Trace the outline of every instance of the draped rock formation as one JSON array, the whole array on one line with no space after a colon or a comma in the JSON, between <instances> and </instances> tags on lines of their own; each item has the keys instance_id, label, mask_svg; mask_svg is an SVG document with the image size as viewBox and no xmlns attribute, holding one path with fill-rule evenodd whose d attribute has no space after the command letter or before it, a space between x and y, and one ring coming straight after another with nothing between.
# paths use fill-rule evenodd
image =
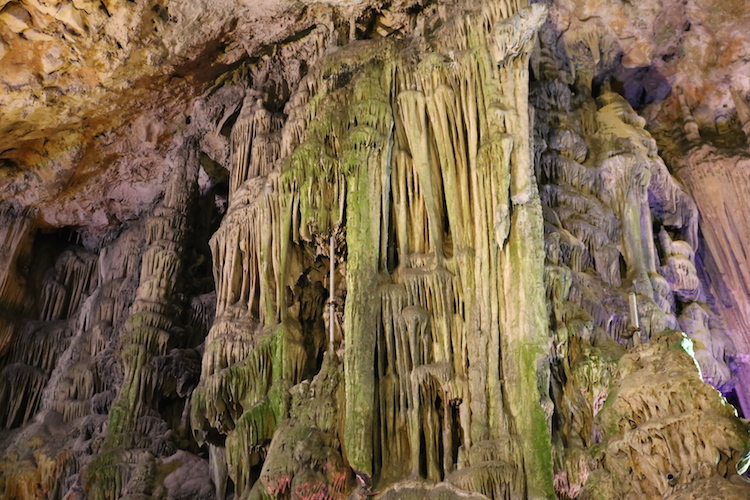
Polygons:
<instances>
[{"instance_id":1,"label":"draped rock formation","mask_svg":"<svg viewBox=\"0 0 750 500\"><path fill-rule=\"evenodd\" d=\"M541 275L541 208L533 179L526 91L528 55L543 8L523 9L500 2L465 11L453 19L439 14L431 21L439 24L419 38L353 43L325 58L307 74L283 111L289 117L284 125L249 93L232 131L232 160L228 212L212 241L217 291L217 320L207 338L202 377L193 401L193 426L213 447L224 445L227 470L238 495L299 493L312 488L327 496L347 486L342 452L357 477L368 483L373 474L388 482L407 477L443 481L491 496L551 496L550 457L536 376L545 376L541 357L547 345ZM334 409L303 418L289 415L289 391L296 397L299 384L311 376L315 395L309 406L318 398L340 398L322 378L342 378L345 400ZM324 458L298 457L284 440L314 432L329 450ZM249 467L265 454L269 454L255 482Z\"/></svg>"},{"instance_id":2,"label":"draped rock formation","mask_svg":"<svg viewBox=\"0 0 750 500\"><path fill-rule=\"evenodd\" d=\"M731 89L736 119L728 115L709 126L695 103L696 88L673 89L652 70L630 71L656 49L621 30L633 8L578 5L575 0L528 4L524 0L260 3L146 2L49 4L53 2L0 2L0 64L21 68L42 42L49 52L28 74L44 73L26 87L3 75L10 119L0 118L8 148L0 153L4 194L0 210L0 494L9 499L402 499L493 499L748 498L750 489L744 475L750 444L746 416L750 408L750 331L744 187L750 108L740 88ZM70 117L90 113L94 96L118 92L109 122L98 110L71 136L60 135L67 105L79 99ZM69 98L49 103L48 120L15 102L56 78ZM87 79L59 59L76 51ZM95 65L97 43L108 56Z\"/></svg>"},{"instance_id":3,"label":"draped rock formation","mask_svg":"<svg viewBox=\"0 0 750 500\"><path fill-rule=\"evenodd\" d=\"M545 213L546 283L552 343L552 391L555 410L552 420L556 491L561 498L687 498L699 498L712 488L741 499L749 490L738 474L747 443L747 429L735 419L736 413L716 391L701 383L701 379L724 391L736 383L738 374L729 368L735 361L736 345L721 327L716 313L706 303L710 295L696 268L699 214L695 201L670 173L657 151L656 141L644 129L645 121L634 112L630 104L604 84L595 99L592 95L594 73L609 57L601 52L605 37L594 31L567 33L564 48L574 47L568 67L552 54L559 49L547 24L542 31L537 83L531 85L532 102L536 108L535 151Z\"/></svg>"}]
</instances>

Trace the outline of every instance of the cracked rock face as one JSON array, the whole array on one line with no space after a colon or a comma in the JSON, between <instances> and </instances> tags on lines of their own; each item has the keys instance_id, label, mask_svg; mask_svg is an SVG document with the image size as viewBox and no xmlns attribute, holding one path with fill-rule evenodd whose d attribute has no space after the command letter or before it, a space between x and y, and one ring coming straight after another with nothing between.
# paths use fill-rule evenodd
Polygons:
<instances>
[{"instance_id":1,"label":"cracked rock face","mask_svg":"<svg viewBox=\"0 0 750 500\"><path fill-rule=\"evenodd\" d=\"M0 122L3 145L0 162L3 168L2 188L17 207L37 206L42 222L55 227L72 226L104 228L142 215L165 188L170 166L162 161L179 147L181 133L190 121L190 101L202 92L221 74L238 66L239 62L261 58L278 42L294 37L316 23L333 25L333 10L325 5L291 6L289 2L271 1L236 2L232 1L64 1L41 0L28 2L0 1L0 105L3 109ZM307 54L286 54L304 60Z\"/></svg>"},{"instance_id":2,"label":"cracked rock face","mask_svg":"<svg viewBox=\"0 0 750 500\"><path fill-rule=\"evenodd\" d=\"M721 1L612 3L559 0L529 5L523 0L376 1L0 1L0 383L0 497L11 499L152 499L577 498L748 498L750 487L743 475L750 446L746 417L750 412L750 340L744 187L750 125L744 19Z\"/></svg>"}]
</instances>

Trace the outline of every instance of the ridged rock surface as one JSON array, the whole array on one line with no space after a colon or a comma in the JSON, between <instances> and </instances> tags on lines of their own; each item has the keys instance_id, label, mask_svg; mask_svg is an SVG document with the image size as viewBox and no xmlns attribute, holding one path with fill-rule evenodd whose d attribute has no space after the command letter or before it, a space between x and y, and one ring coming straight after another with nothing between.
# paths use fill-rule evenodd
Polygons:
<instances>
[{"instance_id":1,"label":"ridged rock surface","mask_svg":"<svg viewBox=\"0 0 750 500\"><path fill-rule=\"evenodd\" d=\"M750 106L747 101L750 49L743 18L722 2L609 2L562 0L527 4L525 0L379 1L0 1L0 496L9 499L418 499L667 499L750 498L746 472L750 442L745 416L750 415L750 289L746 189Z\"/></svg>"}]
</instances>

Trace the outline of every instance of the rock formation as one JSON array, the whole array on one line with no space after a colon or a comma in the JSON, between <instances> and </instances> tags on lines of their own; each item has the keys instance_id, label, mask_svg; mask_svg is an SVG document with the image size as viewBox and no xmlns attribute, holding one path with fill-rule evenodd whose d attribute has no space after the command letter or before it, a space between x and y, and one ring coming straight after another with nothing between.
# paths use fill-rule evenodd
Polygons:
<instances>
[{"instance_id":1,"label":"rock formation","mask_svg":"<svg viewBox=\"0 0 750 500\"><path fill-rule=\"evenodd\" d=\"M5 195L0 206L0 488L5 499L165 499L564 498L747 498L748 426L739 416L750 413L750 312L743 191L750 107L738 87L730 92L735 112L709 124L694 102L719 75L688 86L679 63L634 74L631 69L650 61L664 37L642 38L649 23L693 16L689 8L645 18L633 42L623 31L638 14L628 4L608 9L567 0L529 5L522 0L353 2L71 2L34 1L0 3L0 65L8 112L0 121L7 148L0 155ZM44 106L35 95L54 91L67 95ZM689 46L691 34L673 43Z\"/></svg>"}]
</instances>

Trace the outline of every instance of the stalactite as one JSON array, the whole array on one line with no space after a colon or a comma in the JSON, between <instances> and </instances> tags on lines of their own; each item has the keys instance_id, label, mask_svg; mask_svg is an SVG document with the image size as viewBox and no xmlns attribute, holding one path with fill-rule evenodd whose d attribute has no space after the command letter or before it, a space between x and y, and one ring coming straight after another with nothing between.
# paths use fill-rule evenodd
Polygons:
<instances>
[{"instance_id":1,"label":"stalactite","mask_svg":"<svg viewBox=\"0 0 750 500\"><path fill-rule=\"evenodd\" d=\"M446 23L439 36L430 36L435 52L416 62L408 61L388 39L379 41L376 50L333 53L324 65L312 68L286 106L288 118L280 132L261 124L270 116L255 93L249 92L232 133L233 165L229 212L212 240L217 290L217 318L207 338L201 383L193 394L192 419L198 437L214 441L212 428L227 436L227 465L240 495L253 490L263 494L322 495L344 488L340 481L311 473L298 459L289 464L280 446L296 432L298 416L285 421L287 409L278 393L302 380L306 357L324 348L305 331L319 312L333 329L331 314L323 312L321 292L301 292L299 278L315 279L309 257L324 256L330 266L338 259L339 244L331 258L329 240L342 233L347 255L342 337L344 402L344 428L329 431L337 440L363 485L375 471L397 480L410 470L438 482L459 467L473 466L470 449L502 434L520 432L518 454L505 460L526 464L541 479L532 481L534 492L552 491L544 483L544 445L537 449L531 435L544 429L542 411L529 413L524 405L537 406L536 362L511 360L513 349L501 360L501 329L514 332L514 315L499 313L498 300L503 280L510 286L527 286L521 275L501 278L518 262L498 252L512 243L516 252L528 236L518 228L540 216L528 157L528 114L522 89L527 56L545 9L538 6L525 10L505 2L490 2ZM524 490L521 468L505 469L498 458L487 458L468 475L474 478L468 487L500 496ZM501 385L490 374L507 370L507 387L515 387L518 369L522 370L523 395L506 406ZM523 337L543 331L522 324L514 341L533 346L529 360L542 355L542 338ZM271 162L255 147L262 127L269 141L281 146ZM265 455L260 481L253 484L240 464L252 463ZM512 215L511 200L518 206L529 204L522 221ZM479 276L490 278L488 287L474 287ZM528 299L542 307L543 294L533 295ZM483 344L470 342L470 335L481 335ZM534 285L541 291L541 266ZM270 170L252 167L258 161ZM512 91L498 91L506 83ZM276 426L270 445L266 440Z\"/></svg>"},{"instance_id":2,"label":"stalactite","mask_svg":"<svg viewBox=\"0 0 750 500\"><path fill-rule=\"evenodd\" d=\"M17 314L28 308L29 304L24 299L25 280L18 276L19 260L23 255L29 253L34 228L32 221L36 212L32 209L20 210L7 203L1 203L0 208L0 357L4 354L15 338L18 326Z\"/></svg>"},{"instance_id":3,"label":"stalactite","mask_svg":"<svg viewBox=\"0 0 750 500\"><path fill-rule=\"evenodd\" d=\"M696 467L675 436L681 432L695 433L701 448L721 447L720 457L738 456L744 451L742 438L716 435L701 426L703 412L727 409L694 371L694 364L680 346L682 337L670 336L668 328L681 327L696 337L696 360L706 365L707 380L719 386L727 383L725 352L733 350L699 301L706 299L696 272L694 250L698 243L698 212L694 201L657 154L654 140L644 130L645 121L605 84L595 102L590 95L590 78L606 66L602 34L595 21L585 21L582 29L571 29L565 36L565 48L573 61L575 89L564 84L562 70L551 57L538 60L539 73L549 77L532 85L531 94L538 118L535 136L541 145L535 150L545 212L546 285L553 342L551 393L556 406L552 414L556 492L564 498L610 498L665 495L684 480L698 486L702 477L716 473L726 478L734 474L732 464L711 464L712 469ZM634 318L628 319L625 297L632 297ZM693 125L686 129L697 133L697 126L687 112L685 120ZM726 448L733 439L734 452ZM603 446L603 455L592 451ZM628 379L634 371L640 377ZM557 43L550 37L545 44Z\"/></svg>"},{"instance_id":4,"label":"stalactite","mask_svg":"<svg viewBox=\"0 0 750 500\"><path fill-rule=\"evenodd\" d=\"M184 160L187 165L180 165L171 180L160 206L156 208L146 225L146 246L141 263L140 278L134 301L124 325L120 345L124 374L123 386L112 404L104 449L90 464L86 481L94 498L112 498L142 488L131 484L131 473L139 474L136 464L125 461L118 454L119 450L151 448L158 453L159 441L157 437L164 434L168 428L160 416L152 415L151 405L155 395L158 379L155 375L152 359L166 355L174 325L171 301L182 266L181 251L186 233L186 214L191 195L194 191L197 173L195 152L188 149L192 143L188 141Z\"/></svg>"},{"instance_id":5,"label":"stalactite","mask_svg":"<svg viewBox=\"0 0 750 500\"><path fill-rule=\"evenodd\" d=\"M691 141L696 141L700 140L700 134L699 127L693 116L683 91L678 88L678 99L682 114L683 122L683 126L687 139Z\"/></svg>"},{"instance_id":6,"label":"stalactite","mask_svg":"<svg viewBox=\"0 0 750 500\"><path fill-rule=\"evenodd\" d=\"M7 203L3 203L0 207L0 255L0 270L0 296L4 303L4 307L18 307L22 299L22 290L18 286L23 282L13 276L19 256L26 250L25 246L29 244L29 238L33 233L32 219L35 215L35 210L31 209L20 210Z\"/></svg>"},{"instance_id":7,"label":"stalactite","mask_svg":"<svg viewBox=\"0 0 750 500\"><path fill-rule=\"evenodd\" d=\"M227 45L217 63L227 71L189 108L191 115L149 144L166 152L167 140L182 144L164 155L172 167L165 191L141 220L112 203L103 233L67 247L32 239L36 224L50 222L3 204L0 211L0 416L6 453L0 457L0 495L23 498L289 498L293 499L436 498L453 499L675 497L711 490L746 492L735 472L750 441L731 409L705 382L750 402L738 374L748 370L745 338L727 335L750 325L744 291L750 290L744 255L747 227L738 211L747 175L742 149L728 153L702 140L685 95L677 91L690 150L682 163L666 165L641 116L614 90L629 73L617 38L600 16L572 17L561 33L542 5L518 0L386 3L370 7L329 2L294 11L305 31L276 32L283 41L262 46ZM672 173L679 170L703 207L701 231L711 252L700 246L698 205ZM710 256L730 287L708 280L701 260ZM718 143L735 141L727 109L720 122ZM56 262L47 273L28 267L38 251ZM745 133L749 115L743 94L731 91ZM239 23L222 40L241 35L260 43L260 34ZM205 231L216 229L217 213L198 213L214 205L228 208L206 248ZM212 266L215 292L206 276L190 279L192 271Z\"/></svg>"}]
</instances>

